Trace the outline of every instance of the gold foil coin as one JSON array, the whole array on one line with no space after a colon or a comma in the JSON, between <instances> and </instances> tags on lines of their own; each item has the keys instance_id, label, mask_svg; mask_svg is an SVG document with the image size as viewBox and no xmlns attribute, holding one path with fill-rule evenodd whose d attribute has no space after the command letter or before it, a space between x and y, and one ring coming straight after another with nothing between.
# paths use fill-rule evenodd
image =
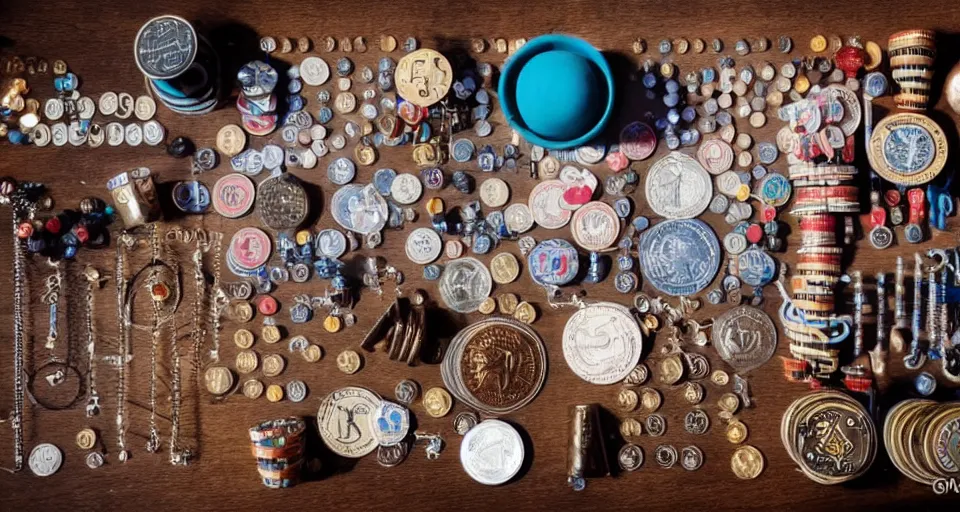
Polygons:
<instances>
[{"instance_id":1,"label":"gold foil coin","mask_svg":"<svg viewBox=\"0 0 960 512\"><path fill-rule=\"evenodd\" d=\"M658 410L662 403L662 397L659 391L652 388L646 387L641 389L640 396L640 402L644 411L650 412L654 412Z\"/></svg>"},{"instance_id":2,"label":"gold foil coin","mask_svg":"<svg viewBox=\"0 0 960 512\"><path fill-rule=\"evenodd\" d=\"M266 388L266 394L267 400L274 403L278 402L282 400L284 396L284 391L282 387L276 384L272 384Z\"/></svg>"},{"instance_id":3,"label":"gold foil coin","mask_svg":"<svg viewBox=\"0 0 960 512\"><path fill-rule=\"evenodd\" d=\"M76 443L79 448L85 450L90 450L95 446L97 439L96 432L90 428L84 428L77 433L76 438Z\"/></svg>"},{"instance_id":4,"label":"gold foil coin","mask_svg":"<svg viewBox=\"0 0 960 512\"><path fill-rule=\"evenodd\" d=\"M235 343L238 348L243 349L247 349L251 348L254 342L254 336L252 332L246 329L238 329L234 334L233 338Z\"/></svg>"},{"instance_id":5,"label":"gold foil coin","mask_svg":"<svg viewBox=\"0 0 960 512\"><path fill-rule=\"evenodd\" d=\"M323 352L320 346L310 344L302 353L302 358L308 362L314 363L318 361L322 358Z\"/></svg>"},{"instance_id":6,"label":"gold foil coin","mask_svg":"<svg viewBox=\"0 0 960 512\"><path fill-rule=\"evenodd\" d=\"M639 401L639 396L635 390L628 388L622 388L618 394L618 404L620 409L624 412L631 412L635 410Z\"/></svg>"},{"instance_id":7,"label":"gold foil coin","mask_svg":"<svg viewBox=\"0 0 960 512\"><path fill-rule=\"evenodd\" d=\"M745 441L748 435L748 430L745 424L739 421L734 420L729 423L726 428L726 437L729 442L735 444L739 444Z\"/></svg>"},{"instance_id":8,"label":"gold foil coin","mask_svg":"<svg viewBox=\"0 0 960 512\"><path fill-rule=\"evenodd\" d=\"M490 270L493 280L498 284L508 284L514 282L519 275L520 270L518 260L513 254L506 252L502 252L493 257L490 263Z\"/></svg>"},{"instance_id":9,"label":"gold foil coin","mask_svg":"<svg viewBox=\"0 0 960 512\"><path fill-rule=\"evenodd\" d=\"M626 418L620 422L620 433L622 437L627 438L638 437L642 435L643 431L642 423L638 420L634 418Z\"/></svg>"},{"instance_id":10,"label":"gold foil coin","mask_svg":"<svg viewBox=\"0 0 960 512\"><path fill-rule=\"evenodd\" d=\"M430 107L446 96L452 84L453 74L449 61L441 54L434 50L425 48L408 53L398 62L394 77L397 90L402 98L420 107Z\"/></svg>"},{"instance_id":11,"label":"gold foil coin","mask_svg":"<svg viewBox=\"0 0 960 512\"><path fill-rule=\"evenodd\" d=\"M452 398L446 390L440 387L435 387L426 391L423 396L422 403L426 411L431 417L438 418L446 416L449 412L452 406Z\"/></svg>"},{"instance_id":12,"label":"gold foil coin","mask_svg":"<svg viewBox=\"0 0 960 512\"><path fill-rule=\"evenodd\" d=\"M238 353L236 357L236 368L239 373L244 374L251 373L256 370L259 365L259 357L257 353L251 350L245 350Z\"/></svg>"},{"instance_id":13,"label":"gold foil coin","mask_svg":"<svg viewBox=\"0 0 960 512\"><path fill-rule=\"evenodd\" d=\"M519 301L516 295L512 293L505 293L498 296L497 299L498 308L501 314L508 315L514 314L518 306Z\"/></svg>"}]
</instances>

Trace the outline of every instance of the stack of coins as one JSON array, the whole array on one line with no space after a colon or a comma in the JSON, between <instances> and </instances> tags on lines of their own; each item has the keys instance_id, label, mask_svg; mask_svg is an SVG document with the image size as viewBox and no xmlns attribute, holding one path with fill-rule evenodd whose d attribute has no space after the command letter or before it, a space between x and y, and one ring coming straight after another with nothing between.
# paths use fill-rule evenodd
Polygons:
<instances>
[{"instance_id":1,"label":"stack of coins","mask_svg":"<svg viewBox=\"0 0 960 512\"><path fill-rule=\"evenodd\" d=\"M832 391L815 391L794 401L783 414L781 425L781 440L790 457L811 480L826 485L843 483L863 475L871 466L876 455L878 439L874 423L865 408L857 401L843 393Z\"/></svg>"},{"instance_id":2,"label":"stack of coins","mask_svg":"<svg viewBox=\"0 0 960 512\"><path fill-rule=\"evenodd\" d=\"M252 453L257 458L258 471L262 479L263 484L269 488L283 488L290 487L298 483L303 462L305 422L299 418L287 418L263 422L249 429L252 446Z\"/></svg>"},{"instance_id":3,"label":"stack of coins","mask_svg":"<svg viewBox=\"0 0 960 512\"><path fill-rule=\"evenodd\" d=\"M153 94L172 111L185 115L198 115L208 113L215 109L219 101L220 83L220 63L218 55L210 43L196 32L189 22L177 16L163 15L150 20L141 27L135 40L134 49L136 63L146 79Z\"/></svg>"},{"instance_id":4,"label":"stack of coins","mask_svg":"<svg viewBox=\"0 0 960 512\"><path fill-rule=\"evenodd\" d=\"M275 130L278 122L277 107L277 96L273 92L278 82L278 73L273 67L261 61L251 61L240 68L237 74L237 79L241 89L241 93L237 101L237 107L242 115L242 126L244 130L252 135L261 136L267 135Z\"/></svg>"},{"instance_id":5,"label":"stack of coins","mask_svg":"<svg viewBox=\"0 0 960 512\"><path fill-rule=\"evenodd\" d=\"M883 434L887 452L891 461L904 475L917 482L927 485L937 485L938 480L956 476L960 470L960 402L937 403L930 400L910 399L901 402L891 408L886 417Z\"/></svg>"},{"instance_id":6,"label":"stack of coins","mask_svg":"<svg viewBox=\"0 0 960 512\"><path fill-rule=\"evenodd\" d=\"M894 97L898 107L906 110L919 111L926 110L929 104L931 83L934 73L934 66L936 54L935 33L930 30L909 30L896 33L890 36L888 49L892 76L900 87L901 92Z\"/></svg>"},{"instance_id":7,"label":"stack of coins","mask_svg":"<svg viewBox=\"0 0 960 512\"><path fill-rule=\"evenodd\" d=\"M405 362L412 367L419 361L426 330L426 312L423 306L423 298L418 293L413 300L402 297L397 299L380 317L361 343L361 347L372 352L381 341L386 343L385 349L391 360Z\"/></svg>"}]
</instances>

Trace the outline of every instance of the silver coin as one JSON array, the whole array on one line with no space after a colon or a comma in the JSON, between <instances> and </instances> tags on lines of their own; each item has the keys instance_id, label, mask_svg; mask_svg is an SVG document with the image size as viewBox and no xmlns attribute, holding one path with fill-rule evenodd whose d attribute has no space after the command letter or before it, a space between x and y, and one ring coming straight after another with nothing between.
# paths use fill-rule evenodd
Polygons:
<instances>
[{"instance_id":1,"label":"silver coin","mask_svg":"<svg viewBox=\"0 0 960 512\"><path fill-rule=\"evenodd\" d=\"M825 87L821 94L827 95L828 100L839 101L843 107L843 114L839 124L845 136L850 136L854 134L861 124L862 112L861 105L856 94L847 87L836 84Z\"/></svg>"},{"instance_id":2,"label":"silver coin","mask_svg":"<svg viewBox=\"0 0 960 512\"><path fill-rule=\"evenodd\" d=\"M567 322L564 329L562 341L564 357L571 370L584 380L591 383L603 385L616 383L626 378L636 367L643 349L643 338L639 327L627 307L607 301L586 305L574 313Z\"/></svg>"},{"instance_id":3,"label":"silver coin","mask_svg":"<svg viewBox=\"0 0 960 512\"><path fill-rule=\"evenodd\" d=\"M117 122L111 122L106 125L106 132L107 144L114 147L119 146L124 142L124 128L122 124Z\"/></svg>"},{"instance_id":4,"label":"silver coin","mask_svg":"<svg viewBox=\"0 0 960 512\"><path fill-rule=\"evenodd\" d=\"M666 431L667 426L665 417L659 414L651 414L646 418L645 423L646 429L650 436L655 437L662 436Z\"/></svg>"},{"instance_id":5,"label":"silver coin","mask_svg":"<svg viewBox=\"0 0 960 512\"><path fill-rule=\"evenodd\" d=\"M709 360L704 356L702 354L690 352L684 353L688 370L687 376L692 380L697 380L705 378L710 374L710 367Z\"/></svg>"},{"instance_id":6,"label":"silver coin","mask_svg":"<svg viewBox=\"0 0 960 512\"><path fill-rule=\"evenodd\" d=\"M407 457L409 453L409 443L402 442L395 445L389 446L379 446L377 450L377 462L384 467L395 467L404 461Z\"/></svg>"},{"instance_id":7,"label":"silver coin","mask_svg":"<svg viewBox=\"0 0 960 512\"><path fill-rule=\"evenodd\" d=\"M471 313L477 311L481 303L489 296L492 289L492 277L486 266L477 259L467 257L454 260L447 264L439 282L439 287L442 300L450 309L460 313Z\"/></svg>"},{"instance_id":8,"label":"silver coin","mask_svg":"<svg viewBox=\"0 0 960 512\"><path fill-rule=\"evenodd\" d=\"M285 154L283 150L280 146L273 144L269 144L264 146L261 152L262 157L263 167L269 170L278 169L283 163Z\"/></svg>"},{"instance_id":9,"label":"silver coin","mask_svg":"<svg viewBox=\"0 0 960 512\"><path fill-rule=\"evenodd\" d=\"M453 422L455 430L458 434L462 436L479 423L479 417L472 411L464 411L457 414Z\"/></svg>"},{"instance_id":10,"label":"silver coin","mask_svg":"<svg viewBox=\"0 0 960 512\"><path fill-rule=\"evenodd\" d=\"M699 469L702 465L704 457L703 452L697 447L692 445L682 448L680 455L680 461L681 465L685 470L692 471Z\"/></svg>"},{"instance_id":11,"label":"silver coin","mask_svg":"<svg viewBox=\"0 0 960 512\"><path fill-rule=\"evenodd\" d=\"M119 102L117 93L110 91L102 94L99 99L98 104L101 115L108 116L113 115L118 109Z\"/></svg>"},{"instance_id":12,"label":"silver coin","mask_svg":"<svg viewBox=\"0 0 960 512\"><path fill-rule=\"evenodd\" d=\"M173 78L185 72L194 61L198 48L197 36L191 24L184 19L174 15L163 15L150 20L141 27L135 39L134 47L137 67L149 78L163 80Z\"/></svg>"},{"instance_id":13,"label":"silver coin","mask_svg":"<svg viewBox=\"0 0 960 512\"><path fill-rule=\"evenodd\" d=\"M522 203L513 203L504 210L504 220L507 228L512 233L522 234L532 229L534 225L534 221L532 213L527 205Z\"/></svg>"},{"instance_id":14,"label":"silver coin","mask_svg":"<svg viewBox=\"0 0 960 512\"><path fill-rule=\"evenodd\" d=\"M691 219L703 213L709 205L713 194L713 185L711 177L696 159L679 152L672 152L652 165L648 172L645 188L646 198L652 209L660 216L670 219Z\"/></svg>"},{"instance_id":15,"label":"silver coin","mask_svg":"<svg viewBox=\"0 0 960 512\"><path fill-rule=\"evenodd\" d=\"M649 368L644 364L640 362L627 376L623 382L624 385L634 387L643 385L649 377Z\"/></svg>"},{"instance_id":16,"label":"silver coin","mask_svg":"<svg viewBox=\"0 0 960 512\"><path fill-rule=\"evenodd\" d=\"M103 454L99 452L90 452L85 458L85 462L88 468L95 469L101 467L105 461Z\"/></svg>"},{"instance_id":17,"label":"silver coin","mask_svg":"<svg viewBox=\"0 0 960 512\"><path fill-rule=\"evenodd\" d=\"M379 234L386 224L389 217L389 212L387 203L372 184L365 185L349 184L338 189L331 201L331 206L334 219L345 229L364 235Z\"/></svg>"},{"instance_id":18,"label":"silver coin","mask_svg":"<svg viewBox=\"0 0 960 512\"><path fill-rule=\"evenodd\" d=\"M51 126L51 136L53 144L58 147L66 145L69 137L68 132L68 126L64 123L56 123Z\"/></svg>"},{"instance_id":19,"label":"silver coin","mask_svg":"<svg viewBox=\"0 0 960 512\"><path fill-rule=\"evenodd\" d=\"M338 230L332 229L324 229L317 235L316 248L319 254L330 258L337 259L341 257L346 252L347 246L347 240L343 233Z\"/></svg>"},{"instance_id":20,"label":"silver coin","mask_svg":"<svg viewBox=\"0 0 960 512\"><path fill-rule=\"evenodd\" d=\"M759 367L768 361L776 351L777 341L777 331L770 317L763 311L753 306L743 305L727 311L716 319L712 328L712 342L721 358L741 374Z\"/></svg>"},{"instance_id":21,"label":"silver coin","mask_svg":"<svg viewBox=\"0 0 960 512\"><path fill-rule=\"evenodd\" d=\"M420 393L420 387L417 382L410 380L402 380L397 385L394 392L397 400L402 404L409 406L417 399Z\"/></svg>"},{"instance_id":22,"label":"silver coin","mask_svg":"<svg viewBox=\"0 0 960 512\"><path fill-rule=\"evenodd\" d=\"M678 454L676 449L670 445L658 445L655 450L655 458L659 466L666 469L672 468L676 463L678 459Z\"/></svg>"},{"instance_id":23,"label":"silver coin","mask_svg":"<svg viewBox=\"0 0 960 512\"><path fill-rule=\"evenodd\" d=\"M709 427L710 423L709 418L706 412L700 409L696 409L686 414L684 420L684 427L687 432L692 434L699 435L705 434Z\"/></svg>"},{"instance_id":24,"label":"silver coin","mask_svg":"<svg viewBox=\"0 0 960 512\"><path fill-rule=\"evenodd\" d=\"M132 95L125 92L123 92L118 95L118 106L115 116L121 119L126 119L133 115L135 107L135 101Z\"/></svg>"},{"instance_id":25,"label":"silver coin","mask_svg":"<svg viewBox=\"0 0 960 512\"><path fill-rule=\"evenodd\" d=\"M299 179L294 174L284 173L264 180L258 185L256 207L262 222L267 226L276 230L297 228L304 222L309 210L309 202L307 193Z\"/></svg>"},{"instance_id":26,"label":"silver coin","mask_svg":"<svg viewBox=\"0 0 960 512\"><path fill-rule=\"evenodd\" d=\"M308 391L306 384L300 380L294 380L287 383L285 387L287 397L293 402L298 403L303 401L307 397Z\"/></svg>"},{"instance_id":27,"label":"silver coin","mask_svg":"<svg viewBox=\"0 0 960 512\"><path fill-rule=\"evenodd\" d=\"M63 461L63 455L60 449L55 445L48 443L43 443L34 447L29 456L28 464L32 472L37 476L44 477L52 475L60 469Z\"/></svg>"},{"instance_id":28,"label":"silver coin","mask_svg":"<svg viewBox=\"0 0 960 512\"><path fill-rule=\"evenodd\" d=\"M327 176L330 181L336 185L345 185L353 181L356 174L356 167L354 163L351 159L345 157L341 157L334 160L328 165Z\"/></svg>"},{"instance_id":29,"label":"silver coin","mask_svg":"<svg viewBox=\"0 0 960 512\"><path fill-rule=\"evenodd\" d=\"M84 96L77 101L77 114L80 119L87 120L92 119L96 112L96 104L90 97Z\"/></svg>"},{"instance_id":30,"label":"silver coin","mask_svg":"<svg viewBox=\"0 0 960 512\"><path fill-rule=\"evenodd\" d=\"M142 126L138 123L131 123L124 128L124 141L130 146L139 146L143 141L143 133Z\"/></svg>"},{"instance_id":31,"label":"silver coin","mask_svg":"<svg viewBox=\"0 0 960 512\"><path fill-rule=\"evenodd\" d=\"M49 126L41 123L36 126L31 133L31 138L34 144L38 147L44 147L50 144L52 140L52 133Z\"/></svg>"},{"instance_id":32,"label":"silver coin","mask_svg":"<svg viewBox=\"0 0 960 512\"><path fill-rule=\"evenodd\" d=\"M644 456L642 448L632 443L626 443L620 450L618 454L618 461L621 468L625 471L631 472L640 468L644 461Z\"/></svg>"},{"instance_id":33,"label":"silver coin","mask_svg":"<svg viewBox=\"0 0 960 512\"><path fill-rule=\"evenodd\" d=\"M63 116L65 108L62 100L58 98L51 98L46 101L44 105L44 115L48 120L53 121L59 120Z\"/></svg>"},{"instance_id":34,"label":"silver coin","mask_svg":"<svg viewBox=\"0 0 960 512\"><path fill-rule=\"evenodd\" d=\"M711 283L719 270L720 262L720 244L712 229L705 223L699 220L669 220L657 224L642 234L640 241L640 260L641 272L645 279L658 290L671 296L690 296L699 293Z\"/></svg>"},{"instance_id":35,"label":"silver coin","mask_svg":"<svg viewBox=\"0 0 960 512\"><path fill-rule=\"evenodd\" d=\"M505 483L515 476L522 466L524 459L524 448L522 440L516 429L509 424L500 420L490 419L480 423L468 431L461 442L460 459L466 473L477 482L487 485L497 485Z\"/></svg>"},{"instance_id":36,"label":"silver coin","mask_svg":"<svg viewBox=\"0 0 960 512\"><path fill-rule=\"evenodd\" d=\"M414 263L420 265L426 265L431 263L439 257L442 251L443 245L442 240L435 230L431 228L421 227L412 231L406 240L405 247L406 256Z\"/></svg>"},{"instance_id":37,"label":"silver coin","mask_svg":"<svg viewBox=\"0 0 960 512\"><path fill-rule=\"evenodd\" d=\"M165 130L161 124L155 120L151 120L143 124L143 139L146 144L152 146L156 146L163 142L165 135Z\"/></svg>"}]
</instances>

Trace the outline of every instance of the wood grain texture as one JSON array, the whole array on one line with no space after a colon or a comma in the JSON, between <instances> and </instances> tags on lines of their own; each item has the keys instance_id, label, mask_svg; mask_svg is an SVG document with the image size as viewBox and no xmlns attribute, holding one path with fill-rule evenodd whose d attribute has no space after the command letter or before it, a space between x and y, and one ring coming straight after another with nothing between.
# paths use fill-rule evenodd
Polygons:
<instances>
[{"instance_id":1,"label":"wood grain texture","mask_svg":"<svg viewBox=\"0 0 960 512\"><path fill-rule=\"evenodd\" d=\"M641 438L647 461L637 473L590 481L585 492L573 493L565 483L568 408L574 404L598 402L615 411L617 386L592 386L578 379L564 364L559 341L568 311L551 311L539 289L526 276L494 293L509 291L536 303L542 316L535 325L547 344L551 364L544 391L531 405L508 417L528 438L528 463L519 479L496 489L475 484L461 469L452 418L430 419L417 404L413 409L422 430L443 433L448 446L438 461L426 461L419 446L402 466L385 470L371 457L357 461L333 460L315 439L311 450L322 455L323 467L318 477L286 491L270 491L259 485L245 429L259 420L290 415L315 416L320 398L342 385L363 385L389 397L400 378L415 378L425 389L442 384L438 365L423 364L412 369L389 361L383 353L365 354L364 370L350 377L336 370L335 355L355 346L387 303L365 293L357 308L359 324L336 335L324 334L319 320L292 330L323 346L325 359L313 365L292 358L284 375L267 383L299 378L307 382L311 394L304 403L250 401L238 394L218 404L188 385L184 438L200 447L201 459L189 467L170 467L165 456L144 452L147 412L131 405L129 444L135 456L124 465L116 460L114 372L101 363L98 370L104 413L89 421L80 407L58 413L26 406L26 450L43 441L61 446L66 460L60 472L42 481L28 473L0 475L0 509L262 510L319 507L330 510L463 509L625 509L716 508L771 509L932 507L948 500L898 474L881 449L872 472L852 484L829 487L817 485L798 472L779 442L780 413L807 388L785 382L777 357L749 376L756 405L739 415L750 429L749 443L763 451L768 467L757 481L739 482L728 467L733 448L723 437L715 403L721 391L708 384L705 404L714 424L705 437L684 434L682 392L663 388L668 431L661 439ZM180 14L214 40L229 71L259 55L255 48L259 35L320 38L365 35L371 51L349 54L358 66L376 64L378 35L417 36L423 45L450 53L468 49L470 37L530 37L550 31L582 36L609 54L618 72L618 116L611 125L611 134L652 106L644 104L630 42L643 36L651 48L663 37L721 37L730 49L738 38L793 36L798 56L813 34L861 35L884 45L889 34L906 28L933 28L945 34L960 32L960 4L913 0L840 2L813 7L780 0L727 2L692 0L682 2L530 1L264 2L227 1L126 3L92 0L85 2L2 2L0 8L9 53L64 59L81 78L81 93L96 98L105 91L144 93L144 84L132 57L132 41L143 21L162 13ZM105 181L120 171L137 166L150 166L164 184L189 177L189 162L170 158L157 148L15 147L0 143L0 174L49 183L59 208L73 208L85 196L107 197ZM200 146L212 145L220 125L240 120L235 108L230 105L201 118L179 117L160 107L157 117L172 136L188 135ZM701 446L707 459L700 471L662 470L653 461L653 449L660 443ZM410 277L405 289L423 288L437 301L435 285L422 282L420 269L404 258L403 245L408 228L402 232L386 232L383 247L363 253L383 255ZM30 367L43 360L43 311L37 306L38 286L49 272L40 261L29 266L33 291ZM896 255L911 255L915 247L899 247L880 253L861 240L850 269L892 272ZM109 351L117 331L113 282L97 294L97 327L102 337L99 352ZM99 470L88 470L73 437L85 425L99 430L109 463ZM145 404L149 371L149 336L135 336L131 400ZM359 170L358 182L368 181L377 167L413 170L408 148L384 149L376 166ZM175 221L231 234L241 226L259 223L254 216L228 221L213 214ZM0 356L0 410L10 410L10 333L6 333ZM431 324L447 338L480 315L458 315L438 310ZM325 208L335 188L322 177L329 155L312 171L292 171L318 187ZM589 298L626 302L609 281L585 287ZM79 260L113 272L113 248L99 252L82 252ZM295 293L322 291L322 284L284 285L276 294L285 309ZM522 174L507 177L514 201L525 200L533 182ZM943 72L957 60L957 38L946 35L939 60ZM675 56L681 71L715 64L716 56ZM940 99L936 118L956 142L956 116L946 114L946 103ZM0 242L1 279L10 279L11 244L5 234ZM223 359L230 364L236 352L230 337L238 326L227 321L223 334ZM12 433L0 429L0 465L12 461ZM494 113L494 144L499 148L510 136L499 112ZM956 246L953 231L935 234L922 248ZM50 77L32 79L33 98L51 97ZM770 52L737 59L738 63L783 62L781 54ZM783 216L793 229L783 261L791 262L799 242L795 221ZM771 140L779 125L772 113L766 129L753 131L755 140ZM908 386L898 362L893 364L894 392ZM448 187L439 194L451 207L466 199ZM776 319L775 289L768 288L764 309ZM258 340L254 348L262 354L286 351L282 343L271 347ZM230 169L223 164L203 179L210 186ZM708 214L707 219L721 235L729 230L721 218ZM726 368L712 348L703 349L715 368ZM633 198L640 212L651 214L639 192ZM659 357L660 341L646 359L652 368ZM79 347L79 323L70 322L71 337ZM316 227L333 227L333 219L325 212ZM309 110L316 111L315 88L308 88ZM9 325L11 305L0 306L4 325ZM130 274L146 260L142 253L130 262ZM697 316L706 320L722 308L705 308ZM480 58L498 63L502 57L489 51ZM181 308L179 323L189 323L189 308ZM536 238L569 234L537 230ZM662 146L641 170L667 152ZM777 355L789 354L782 335ZM300 57L293 53L277 58L295 63ZM83 296L76 290L68 296L77 305ZM501 248L519 254L514 243ZM890 98L877 102L889 110ZM164 437L170 425L160 420ZM417 226L429 223L422 213ZM262 319L252 321L256 333Z\"/></svg>"}]
</instances>

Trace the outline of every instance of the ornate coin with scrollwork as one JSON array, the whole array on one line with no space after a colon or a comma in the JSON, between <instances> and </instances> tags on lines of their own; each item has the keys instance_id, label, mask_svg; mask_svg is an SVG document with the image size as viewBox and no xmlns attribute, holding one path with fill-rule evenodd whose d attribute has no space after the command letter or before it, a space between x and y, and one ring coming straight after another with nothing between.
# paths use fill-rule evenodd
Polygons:
<instances>
[{"instance_id":1,"label":"ornate coin with scrollwork","mask_svg":"<svg viewBox=\"0 0 960 512\"><path fill-rule=\"evenodd\" d=\"M728 311L716 319L712 331L712 341L722 359L739 372L747 372L762 365L770 359L776 350L777 340L777 331L770 317L763 311L753 306L743 305Z\"/></svg>"},{"instance_id":2,"label":"ornate coin with scrollwork","mask_svg":"<svg viewBox=\"0 0 960 512\"><path fill-rule=\"evenodd\" d=\"M640 258L641 272L644 278L659 291L674 296L687 296L696 294L706 288L717 274L720 264L720 243L712 230L705 222L695 220L672 220L661 222L642 234L640 241Z\"/></svg>"},{"instance_id":3,"label":"ornate coin with scrollwork","mask_svg":"<svg viewBox=\"0 0 960 512\"><path fill-rule=\"evenodd\" d=\"M304 221L309 209L309 203L306 192L299 179L290 174L283 174L266 179L259 184L257 195L257 209L264 224L269 227L277 230L298 228Z\"/></svg>"},{"instance_id":4,"label":"ornate coin with scrollwork","mask_svg":"<svg viewBox=\"0 0 960 512\"><path fill-rule=\"evenodd\" d=\"M691 219L699 215L707 209L713 194L713 185L710 175L696 160L680 152L672 152L652 165L647 176L645 188L646 196L651 208L660 216L670 219Z\"/></svg>"},{"instance_id":5,"label":"ornate coin with scrollwork","mask_svg":"<svg viewBox=\"0 0 960 512\"><path fill-rule=\"evenodd\" d=\"M913 186L924 184L935 178L942 170L947 160L948 146L947 139L942 129L931 119L921 114L913 113L901 113L888 116L881 120L875 128L869 142L868 153L870 164L881 177L898 185Z\"/></svg>"}]
</instances>

